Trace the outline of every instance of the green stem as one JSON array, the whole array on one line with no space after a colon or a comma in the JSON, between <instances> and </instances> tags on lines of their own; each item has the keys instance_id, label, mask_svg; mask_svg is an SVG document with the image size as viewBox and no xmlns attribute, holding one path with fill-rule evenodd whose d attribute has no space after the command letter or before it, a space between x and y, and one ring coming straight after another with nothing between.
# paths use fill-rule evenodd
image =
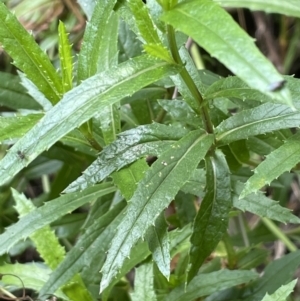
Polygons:
<instances>
[{"instance_id":1,"label":"green stem","mask_svg":"<svg viewBox=\"0 0 300 301\"><path fill-rule=\"evenodd\" d=\"M279 239L283 242L288 249L288 250L292 252L297 251L297 248L292 242L275 223L267 218L261 218L261 219L267 228Z\"/></svg>"},{"instance_id":2,"label":"green stem","mask_svg":"<svg viewBox=\"0 0 300 301\"><path fill-rule=\"evenodd\" d=\"M206 131L209 133L213 133L213 126L211 121L209 115L207 108L202 97L193 80L188 72L185 67L183 67L182 72L181 70L180 75L190 91L194 98L198 101L199 105L199 110L198 114L201 115L205 125ZM178 51L176 42L174 29L171 25L167 25L167 28L169 45L174 61L178 64L184 66L180 56Z\"/></svg>"},{"instance_id":3,"label":"green stem","mask_svg":"<svg viewBox=\"0 0 300 301\"><path fill-rule=\"evenodd\" d=\"M223 240L226 249L227 255L228 265L229 269L234 269L236 262L236 256L235 251L232 245L230 237L228 234L229 233L225 233L222 240Z\"/></svg>"}]
</instances>

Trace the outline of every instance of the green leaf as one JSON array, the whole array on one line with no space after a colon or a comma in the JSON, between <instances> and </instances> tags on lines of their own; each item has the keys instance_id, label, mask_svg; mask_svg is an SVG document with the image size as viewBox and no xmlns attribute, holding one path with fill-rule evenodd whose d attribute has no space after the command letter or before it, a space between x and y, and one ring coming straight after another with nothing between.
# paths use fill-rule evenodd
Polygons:
<instances>
[{"instance_id":1,"label":"green leaf","mask_svg":"<svg viewBox=\"0 0 300 301\"><path fill-rule=\"evenodd\" d=\"M37 110L41 108L37 102L27 94L25 89L20 83L20 79L18 76L8 73L0 72L0 105L16 110L20 109Z\"/></svg>"},{"instance_id":2,"label":"green leaf","mask_svg":"<svg viewBox=\"0 0 300 301\"><path fill-rule=\"evenodd\" d=\"M194 278L204 261L216 247L227 229L229 216L229 212L232 206L231 193L230 172L225 157L218 149L215 154L206 158L206 194L201 204L200 209L196 217L193 228L193 233L191 237L192 246L190 252L190 268L188 276L188 281L190 281Z\"/></svg>"},{"instance_id":3,"label":"green leaf","mask_svg":"<svg viewBox=\"0 0 300 301\"><path fill-rule=\"evenodd\" d=\"M16 17L3 3L0 3L0 42L5 50L14 60L14 65L24 72L27 76L53 104L57 103L61 97L63 89L59 75L56 72L47 55L43 52L34 39L19 22Z\"/></svg>"},{"instance_id":4,"label":"green leaf","mask_svg":"<svg viewBox=\"0 0 300 301\"><path fill-rule=\"evenodd\" d=\"M258 190L266 184L270 184L270 182L278 177L286 171L288 171L296 165L300 161L299 157L300 147L300 131L290 138L281 146L277 149L268 155L267 155L265 160L254 170L254 174L249 178L240 196L242 198L249 194Z\"/></svg>"},{"instance_id":5,"label":"green leaf","mask_svg":"<svg viewBox=\"0 0 300 301\"><path fill-rule=\"evenodd\" d=\"M193 131L174 144L156 160L139 184L137 189L129 202L127 213L117 230L116 234L113 239L111 247L108 253L106 261L101 272L103 276L100 287L101 292L106 287L107 287L122 265L126 257L135 243L143 236L145 232L162 211L166 208L179 190L188 179L197 165L203 158L213 142L213 137L206 134L201 135L201 131Z\"/></svg>"},{"instance_id":6,"label":"green leaf","mask_svg":"<svg viewBox=\"0 0 300 301\"><path fill-rule=\"evenodd\" d=\"M41 119L43 115L41 114L35 114L31 115L14 117L1 117L0 115L0 129L1 127L0 136L0 141L2 141L21 137L27 132Z\"/></svg>"},{"instance_id":7,"label":"green leaf","mask_svg":"<svg viewBox=\"0 0 300 301\"><path fill-rule=\"evenodd\" d=\"M116 188L109 183L104 183L91 187L90 187L83 191L78 193L71 193L60 197L47 203L41 207L29 213L12 226L8 227L4 233L0 235L1 244L0 249L0 255L5 253L16 243L20 240L26 238L37 230L49 224L55 220L85 204L94 200L103 195L113 192Z\"/></svg>"},{"instance_id":8,"label":"green leaf","mask_svg":"<svg viewBox=\"0 0 300 301\"><path fill-rule=\"evenodd\" d=\"M216 292L221 291L227 288L249 282L257 278L258 278L258 274L254 272L250 271L232 271L224 269L216 272L208 273L204 274L200 274L191 281L185 289L185 285L181 285L176 288L166 297L165 301L192 301L198 298L212 294Z\"/></svg>"},{"instance_id":9,"label":"green leaf","mask_svg":"<svg viewBox=\"0 0 300 301\"><path fill-rule=\"evenodd\" d=\"M115 103L125 96L128 96L151 83L165 76L168 76L177 72L179 67L145 56L141 56L121 64L117 67L96 75L88 79L78 86L65 94L63 99L46 114L44 118L10 149L8 153L0 163L0 185L12 179L13 176L32 161L42 152L51 146L62 137L76 127L78 127L106 106ZM25 156L24 160L20 160L16 152L21 151Z\"/></svg>"},{"instance_id":10,"label":"green leaf","mask_svg":"<svg viewBox=\"0 0 300 301\"><path fill-rule=\"evenodd\" d=\"M141 157L147 155L158 155L170 147L173 143L181 138L187 133L187 130L177 127L172 127L155 123L150 125L141 126L137 128L126 131L118 135L118 139L102 151L96 161L91 164L89 168L84 171L83 175L67 187L64 192L71 192L80 190L103 180L113 172L135 161Z\"/></svg>"},{"instance_id":11,"label":"green leaf","mask_svg":"<svg viewBox=\"0 0 300 301\"><path fill-rule=\"evenodd\" d=\"M300 11L299 4L298 0L291 0L282 2L281 0L215 0L213 1L224 7L245 8L256 11L264 11L267 13L276 13L289 16L296 17L300 18Z\"/></svg>"},{"instance_id":12,"label":"green leaf","mask_svg":"<svg viewBox=\"0 0 300 301\"><path fill-rule=\"evenodd\" d=\"M68 35L66 32L65 26L63 22L59 21L58 31L59 39L59 55L61 67L63 89L64 93L72 89L73 71L72 52L71 46L68 39Z\"/></svg>"},{"instance_id":13,"label":"green leaf","mask_svg":"<svg viewBox=\"0 0 300 301\"><path fill-rule=\"evenodd\" d=\"M96 264L100 269L104 261L106 255L105 253L109 247L114 231L120 221L122 216L120 214L126 205L126 202L121 202L112 209L102 216L94 220L93 224L88 227L84 233L79 239L74 247L68 252L66 257L50 276L50 277L41 290L40 295L46 294L48 292L54 293L57 289L70 280L71 280L74 275L79 272L85 267L93 268ZM96 256L97 262L94 261Z\"/></svg>"},{"instance_id":14,"label":"green leaf","mask_svg":"<svg viewBox=\"0 0 300 301\"><path fill-rule=\"evenodd\" d=\"M281 129L295 127L300 127L300 112L294 111L288 106L277 104L266 103L252 109L244 110L225 120L216 127L216 139L222 143L226 144L238 140L244 139L253 136Z\"/></svg>"},{"instance_id":15,"label":"green leaf","mask_svg":"<svg viewBox=\"0 0 300 301\"><path fill-rule=\"evenodd\" d=\"M154 283L153 270L153 264L152 262L148 262L141 265L136 269L135 274L134 287L134 291L131 295L131 297L132 301L156 301L157 299L154 290L153 281Z\"/></svg>"},{"instance_id":16,"label":"green leaf","mask_svg":"<svg viewBox=\"0 0 300 301\"><path fill-rule=\"evenodd\" d=\"M266 217L284 223L296 223L294 224L300 223L300 219L296 216L292 214L292 211L279 205L279 203L267 197L261 192L254 194L254 193L246 196L243 198L239 199L240 194L243 189L245 185L237 181L233 186L233 205L234 207L243 211L247 211L255 214L261 217Z\"/></svg>"},{"instance_id":17,"label":"green leaf","mask_svg":"<svg viewBox=\"0 0 300 301\"><path fill-rule=\"evenodd\" d=\"M292 105L291 97L288 89L284 88L274 92L271 91L274 84L281 83L284 79L276 70L272 64L261 54L251 38L239 26L226 11L210 0L193 0L185 2L179 4L162 16L162 20L178 29L191 37L212 56L216 58L235 74L243 80L250 86L275 99L279 102Z\"/></svg>"},{"instance_id":18,"label":"green leaf","mask_svg":"<svg viewBox=\"0 0 300 301\"><path fill-rule=\"evenodd\" d=\"M87 15L88 19L91 19L91 17L93 13L94 7L95 9L96 0L79 0L77 1L86 15Z\"/></svg>"},{"instance_id":19,"label":"green leaf","mask_svg":"<svg viewBox=\"0 0 300 301\"><path fill-rule=\"evenodd\" d=\"M273 293L272 295L266 294L262 301L286 301L286 298L292 293L294 288L297 283L298 280L296 279L287 284L282 286Z\"/></svg>"},{"instance_id":20,"label":"green leaf","mask_svg":"<svg viewBox=\"0 0 300 301\"><path fill-rule=\"evenodd\" d=\"M155 221L155 224L149 228L146 234L146 239L148 243L150 251L151 251L153 259L161 273L168 279L170 275L170 264L171 260L170 255L170 249L168 233L168 225L165 219L164 213L161 213Z\"/></svg>"},{"instance_id":21,"label":"green leaf","mask_svg":"<svg viewBox=\"0 0 300 301\"><path fill-rule=\"evenodd\" d=\"M79 83L84 80L94 75L99 72L107 69L107 65L105 65L102 70L101 61L107 61L107 57L109 54L109 49L107 45L106 39L108 38L108 42L110 45L109 35L111 29L109 21L113 13L113 8L117 0L108 0L106 1L97 1L91 20L87 24L78 60L78 74L77 78Z\"/></svg>"}]
</instances>

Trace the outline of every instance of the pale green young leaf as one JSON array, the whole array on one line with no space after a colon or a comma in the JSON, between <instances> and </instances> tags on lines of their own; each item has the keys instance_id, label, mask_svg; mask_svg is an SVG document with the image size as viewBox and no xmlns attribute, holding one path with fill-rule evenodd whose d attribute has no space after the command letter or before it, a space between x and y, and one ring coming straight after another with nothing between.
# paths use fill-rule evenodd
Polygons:
<instances>
[{"instance_id":1,"label":"pale green young leaf","mask_svg":"<svg viewBox=\"0 0 300 301\"><path fill-rule=\"evenodd\" d=\"M298 280L296 279L285 285L283 285L279 288L271 295L270 295L267 293L263 299L260 301L286 301L286 299L293 291L296 284Z\"/></svg>"},{"instance_id":2,"label":"pale green young leaf","mask_svg":"<svg viewBox=\"0 0 300 301\"><path fill-rule=\"evenodd\" d=\"M93 13L91 20L87 24L85 32L81 46L81 50L79 54L78 60L78 64L77 79L79 83L84 80L94 75L99 72L106 70L106 66L103 70L100 64L101 61L107 61L107 55L109 55L106 38L108 38L108 34L110 33L110 25L109 21L113 13L113 8L117 0L107 0L105 1L97 1Z\"/></svg>"},{"instance_id":3,"label":"pale green young leaf","mask_svg":"<svg viewBox=\"0 0 300 301\"><path fill-rule=\"evenodd\" d=\"M135 269L134 291L131 295L131 297L132 301L155 301L157 300L154 288L153 281L154 283L153 268L153 263L151 262L146 262Z\"/></svg>"},{"instance_id":4,"label":"pale green young leaf","mask_svg":"<svg viewBox=\"0 0 300 301\"><path fill-rule=\"evenodd\" d=\"M50 277L41 290L39 295L42 295L48 292L54 293L57 289L67 282L72 279L73 276L84 268L92 269L95 270L95 266L100 269L105 259L106 253L105 253L108 249L115 229L121 220L122 216L121 213L126 205L125 201L118 204L112 209L102 216L94 220L94 221L86 230L79 239L76 244L67 254L65 258L50 276ZM101 256L96 256L97 253ZM94 261L96 257L97 262Z\"/></svg>"},{"instance_id":5,"label":"pale green young leaf","mask_svg":"<svg viewBox=\"0 0 300 301\"><path fill-rule=\"evenodd\" d=\"M174 62L169 53L166 47L165 47L161 44L145 44L144 47L145 51L150 55L166 61L172 63Z\"/></svg>"},{"instance_id":6,"label":"pale green young leaf","mask_svg":"<svg viewBox=\"0 0 300 301\"><path fill-rule=\"evenodd\" d=\"M300 126L300 111L293 111L289 106L277 104L266 103L252 109L244 110L225 120L216 127L216 139L222 144L226 144L234 141L248 138L248 137L287 128L296 127Z\"/></svg>"},{"instance_id":7,"label":"pale green young leaf","mask_svg":"<svg viewBox=\"0 0 300 301\"><path fill-rule=\"evenodd\" d=\"M240 182L236 182L233 186L232 199L233 197L233 205L234 207L243 211L247 211L257 215L261 217L266 217L284 223L293 223L297 224L300 223L300 219L295 215L288 209L283 207L277 202L267 197L261 192L254 194L254 193L246 196L243 198L239 199L240 194L243 189L245 185Z\"/></svg>"},{"instance_id":8,"label":"pale green young leaf","mask_svg":"<svg viewBox=\"0 0 300 301\"><path fill-rule=\"evenodd\" d=\"M265 160L254 170L254 174L250 177L246 183L244 188L240 196L242 198L249 194L258 190L278 177L286 171L290 171L300 160L299 156L300 148L300 131L290 138L281 146L277 149L268 155L267 155Z\"/></svg>"},{"instance_id":9,"label":"pale green young leaf","mask_svg":"<svg viewBox=\"0 0 300 301\"><path fill-rule=\"evenodd\" d=\"M169 294L164 301L192 301L198 298L212 294L234 286L249 282L258 278L258 274L252 271L237 271L239 270L232 271L224 269L222 270L210 273L202 274L197 275L187 286L183 285L177 287L172 291Z\"/></svg>"},{"instance_id":10,"label":"pale green young leaf","mask_svg":"<svg viewBox=\"0 0 300 301\"><path fill-rule=\"evenodd\" d=\"M0 115L0 141L8 140L21 137L33 127L43 116L42 114L30 114L32 115L13 117L1 117Z\"/></svg>"},{"instance_id":11,"label":"pale green young leaf","mask_svg":"<svg viewBox=\"0 0 300 301\"><path fill-rule=\"evenodd\" d=\"M264 11L267 13L275 13L289 16L294 17L300 17L300 9L298 0L291 0L282 2L281 0L212 0L224 7L245 8L256 11Z\"/></svg>"},{"instance_id":12,"label":"pale green young leaf","mask_svg":"<svg viewBox=\"0 0 300 301\"><path fill-rule=\"evenodd\" d=\"M194 222L193 233L191 237L190 264L190 269L188 275L188 281L190 282L197 274L199 269L205 260L215 248L223 236L228 226L229 214L232 205L231 194L230 172L224 154L218 150L213 155L206 158L206 193Z\"/></svg>"},{"instance_id":13,"label":"pale green young leaf","mask_svg":"<svg viewBox=\"0 0 300 301\"><path fill-rule=\"evenodd\" d=\"M50 269L43 265L33 263L25 264L16 263L14 264L5 264L0 266L0 273L5 274L7 273L16 275L21 278L26 288L31 289L37 292L42 288L45 283L47 283L49 276L51 273ZM1 280L4 284L11 285L23 289L22 284L18 278L13 276L3 276ZM56 291L56 296L62 298L66 300L70 300L60 289Z\"/></svg>"},{"instance_id":14,"label":"pale green young leaf","mask_svg":"<svg viewBox=\"0 0 300 301\"><path fill-rule=\"evenodd\" d=\"M0 185L4 184L37 157L41 153L45 150L50 148L53 144L69 132L87 121L100 110L107 106L115 103L124 97L132 94L142 88L159 79L173 74L178 71L178 67L152 58L148 56L141 56L121 64L117 67L96 75L88 79L78 86L65 94L62 100L50 110L46 114L27 134L14 145L0 163ZM23 152L25 156L24 160L18 160L17 151Z\"/></svg>"},{"instance_id":15,"label":"pale green young leaf","mask_svg":"<svg viewBox=\"0 0 300 301\"><path fill-rule=\"evenodd\" d=\"M158 155L167 149L176 141L177 141L189 132L181 127L172 127L161 124L153 123L155 124L146 125L135 128L124 132L119 135L117 140L103 150L95 161L84 171L82 176L68 186L64 192L71 192L80 190L101 181L114 172L146 155Z\"/></svg>"},{"instance_id":16,"label":"pale green young leaf","mask_svg":"<svg viewBox=\"0 0 300 301\"><path fill-rule=\"evenodd\" d=\"M71 193L60 197L47 203L44 205L29 213L25 217L21 218L18 222L7 228L5 232L0 235L1 244L0 247L0 255L5 253L16 243L20 240L26 238L37 230L47 225L68 213L89 202L93 201L99 197L115 191L117 189L110 183L105 183L96 185L78 193Z\"/></svg>"},{"instance_id":17,"label":"pale green young leaf","mask_svg":"<svg viewBox=\"0 0 300 301\"><path fill-rule=\"evenodd\" d=\"M28 33L9 9L4 4L0 2L0 42L7 53L13 58L15 66L24 72L26 75L53 104L57 103L60 99L62 95L63 89L60 78L47 56L34 40L33 36Z\"/></svg>"},{"instance_id":18,"label":"pale green young leaf","mask_svg":"<svg viewBox=\"0 0 300 301\"><path fill-rule=\"evenodd\" d=\"M155 221L154 225L150 227L146 233L146 239L148 243L150 251L151 251L153 259L161 273L168 279L170 275L170 264L171 260L170 253L170 246L168 232L168 225L165 219L164 212L162 212Z\"/></svg>"},{"instance_id":19,"label":"pale green young leaf","mask_svg":"<svg viewBox=\"0 0 300 301\"><path fill-rule=\"evenodd\" d=\"M162 20L178 29L191 37L212 56L216 58L235 74L243 80L250 86L275 99L279 102L292 105L290 93L288 89L284 87L277 91L272 91L273 87L284 80L282 76L278 73L273 65L263 56L255 45L252 38L251 39L232 18L228 13L217 4L210 0L193 0L191 1L183 2L177 5L171 10L167 12L162 16Z\"/></svg>"},{"instance_id":20,"label":"pale green young leaf","mask_svg":"<svg viewBox=\"0 0 300 301\"><path fill-rule=\"evenodd\" d=\"M27 94L25 89L20 83L20 79L18 76L8 73L4 72L0 72L0 105L6 107L16 110L21 109L37 110L42 109L37 102Z\"/></svg>"},{"instance_id":21,"label":"pale green young leaf","mask_svg":"<svg viewBox=\"0 0 300 301\"><path fill-rule=\"evenodd\" d=\"M188 179L199 163L203 158L213 142L213 136L204 134L200 131L192 131L177 142L176 142L157 159L146 174L144 178L140 181L137 189L129 202L128 208L125 216L117 230L116 234L113 239L111 247L108 253L106 261L101 271L103 276L100 287L101 292L105 289L119 271L125 259L129 254L131 249L135 244L144 234L158 216L168 205L182 186Z\"/></svg>"},{"instance_id":22,"label":"pale green young leaf","mask_svg":"<svg viewBox=\"0 0 300 301\"><path fill-rule=\"evenodd\" d=\"M70 43L68 39L68 34L66 33L66 29L64 23L61 21L59 21L58 31L59 41L59 54L61 70L62 77L62 81L63 89L64 93L72 89L73 71L72 51Z\"/></svg>"}]
</instances>

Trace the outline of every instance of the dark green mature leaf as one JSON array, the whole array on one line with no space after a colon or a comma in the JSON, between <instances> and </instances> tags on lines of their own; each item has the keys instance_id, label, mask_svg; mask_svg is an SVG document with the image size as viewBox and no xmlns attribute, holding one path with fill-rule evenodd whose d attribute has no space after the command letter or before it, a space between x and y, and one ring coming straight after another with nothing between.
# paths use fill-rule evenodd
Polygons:
<instances>
[{"instance_id":1,"label":"dark green mature leaf","mask_svg":"<svg viewBox=\"0 0 300 301\"><path fill-rule=\"evenodd\" d=\"M225 120L216 127L216 139L223 144L247 138L253 136L282 129L300 126L300 112L294 111L288 106L277 104L265 103L253 109L245 110Z\"/></svg>"},{"instance_id":2,"label":"dark green mature leaf","mask_svg":"<svg viewBox=\"0 0 300 301\"><path fill-rule=\"evenodd\" d=\"M65 192L71 192L80 190L103 180L113 172L129 164L146 155L159 155L168 148L176 141L183 137L188 131L179 127L172 127L154 123L155 124L141 126L119 134L118 139L102 151L96 161L86 170L84 172L82 176L72 183L66 188Z\"/></svg>"},{"instance_id":3,"label":"dark green mature leaf","mask_svg":"<svg viewBox=\"0 0 300 301\"><path fill-rule=\"evenodd\" d=\"M117 0L108 0L106 1L100 1L96 2L96 5L91 19L88 23L85 32L78 60L78 82L80 82L96 74L96 73L107 69L107 66L101 66L101 60L107 61L106 59L109 54L109 49L107 46L105 38L108 38L108 34L110 33L110 25L109 20L114 13L113 8Z\"/></svg>"},{"instance_id":4,"label":"dark green mature leaf","mask_svg":"<svg viewBox=\"0 0 300 301\"><path fill-rule=\"evenodd\" d=\"M17 110L22 109L37 110L41 108L37 102L32 98L26 94L26 90L22 86L20 83L20 79L18 76L8 73L0 72L0 105L6 107Z\"/></svg>"},{"instance_id":5,"label":"dark green mature leaf","mask_svg":"<svg viewBox=\"0 0 300 301\"><path fill-rule=\"evenodd\" d=\"M213 56L223 63L226 67L243 80L250 86L275 99L279 102L291 105L292 103L290 94L287 88L283 88L276 92L272 92L273 85L283 82L283 78L266 58L261 54L251 38L245 33L226 11L210 0L193 0L185 2L179 4L162 16L163 21L170 24L179 30L190 36L201 46Z\"/></svg>"},{"instance_id":6,"label":"dark green mature leaf","mask_svg":"<svg viewBox=\"0 0 300 301\"><path fill-rule=\"evenodd\" d=\"M188 276L188 281L191 281L195 276L206 258L215 248L223 236L228 226L229 212L232 206L231 193L230 172L225 157L221 151L217 150L214 155L206 158L206 194L202 202L194 223L193 232L191 239L192 246L190 252L190 268Z\"/></svg>"},{"instance_id":7,"label":"dark green mature leaf","mask_svg":"<svg viewBox=\"0 0 300 301\"><path fill-rule=\"evenodd\" d=\"M103 276L100 287L101 291L107 287L122 265L126 256L128 256L133 245L143 236L145 232L157 217L168 205L182 186L188 179L198 164L203 158L213 142L213 137L206 134L201 135L201 131L193 131L174 144L155 161L151 168L140 183L129 203L128 209L124 218L120 225L114 238L105 263L102 270Z\"/></svg>"},{"instance_id":8,"label":"dark green mature leaf","mask_svg":"<svg viewBox=\"0 0 300 301\"><path fill-rule=\"evenodd\" d=\"M300 160L299 156L300 150L300 131L290 138L281 146L277 149L268 155L267 155L265 160L254 170L254 174L250 177L246 183L245 187L240 196L242 198L249 194L258 190L266 184L270 184L270 182L278 177L286 171L288 171L296 165Z\"/></svg>"},{"instance_id":9,"label":"dark green mature leaf","mask_svg":"<svg viewBox=\"0 0 300 301\"><path fill-rule=\"evenodd\" d=\"M153 263L151 262L147 262L138 267L135 272L134 291L131 296L132 301L155 301L157 300L154 288L153 281L154 283L153 270Z\"/></svg>"},{"instance_id":10,"label":"dark green mature leaf","mask_svg":"<svg viewBox=\"0 0 300 301\"><path fill-rule=\"evenodd\" d=\"M14 117L0 117L0 141L1 141L22 137L29 130L41 119L43 115L41 114L35 114L31 115Z\"/></svg>"},{"instance_id":11,"label":"dark green mature leaf","mask_svg":"<svg viewBox=\"0 0 300 301\"><path fill-rule=\"evenodd\" d=\"M171 262L170 254L170 250L168 232L168 225L165 219L164 213L161 213L155 221L155 224L149 228L146 234L146 239L148 242L149 248L152 254L153 259L161 273L168 279L170 275L170 260Z\"/></svg>"},{"instance_id":12,"label":"dark green mature leaf","mask_svg":"<svg viewBox=\"0 0 300 301\"><path fill-rule=\"evenodd\" d=\"M14 64L25 73L28 78L38 87L51 102L53 104L57 103L61 98L63 89L60 77L59 77L49 59L34 40L33 36L28 33L22 26L15 16L4 4L0 2L0 42L5 50L14 60Z\"/></svg>"},{"instance_id":13,"label":"dark green mature leaf","mask_svg":"<svg viewBox=\"0 0 300 301\"><path fill-rule=\"evenodd\" d=\"M192 301L198 298L209 295L216 292L221 291L227 288L249 282L257 278L258 278L258 274L254 272L250 271L240 271L220 270L220 271L209 273L204 274L200 274L191 281L185 289L185 285L182 285L176 288L166 297L165 301Z\"/></svg>"},{"instance_id":14,"label":"dark green mature leaf","mask_svg":"<svg viewBox=\"0 0 300 301\"><path fill-rule=\"evenodd\" d=\"M4 254L6 252L16 243L20 240L27 238L30 234L66 214L89 202L93 201L99 197L115 191L116 188L110 183L103 183L87 189L81 192L64 195L60 197L29 213L12 226L8 227L4 233L0 235L1 244L0 247L0 254Z\"/></svg>"},{"instance_id":15,"label":"dark green mature leaf","mask_svg":"<svg viewBox=\"0 0 300 301\"><path fill-rule=\"evenodd\" d=\"M236 7L247 8L256 11L264 11L268 13L276 13L294 17L300 17L300 11L299 4L298 0L291 0L282 2L281 0L226 0L212 0L224 7L231 7L238 8Z\"/></svg>"},{"instance_id":16,"label":"dark green mature leaf","mask_svg":"<svg viewBox=\"0 0 300 301\"><path fill-rule=\"evenodd\" d=\"M64 260L50 276L47 282L40 291L40 296L47 293L53 293L60 287L71 279L77 273L81 271L84 267L88 267L93 264L100 268L105 260L106 252L108 249L115 229L119 223L122 217L121 212L126 207L126 202L121 202L115 206L115 207L99 218L95 220L93 224L89 226L73 248L68 253ZM97 263L93 262L96 253L102 256L97 256Z\"/></svg>"},{"instance_id":17,"label":"dark green mature leaf","mask_svg":"<svg viewBox=\"0 0 300 301\"><path fill-rule=\"evenodd\" d=\"M8 153L0 163L0 185L12 179L14 175L26 166L42 152L51 146L62 137L73 129L81 125L106 106L115 103L125 96L130 95L145 86L165 76L168 76L177 72L179 67L145 56L141 56L121 64L117 67L96 75L88 79L78 86L65 94L64 98L45 115L38 124L13 146ZM16 152L21 151L25 156L24 160L20 160Z\"/></svg>"},{"instance_id":18,"label":"dark green mature leaf","mask_svg":"<svg viewBox=\"0 0 300 301\"><path fill-rule=\"evenodd\" d=\"M243 211L247 211L255 214L262 217L267 217L271 219L276 220L283 223L300 223L300 219L296 216L292 214L292 211L279 205L279 203L267 197L261 192L254 194L247 195L246 197L239 199L239 196L245 185L240 182L236 182L233 186L233 206Z\"/></svg>"}]
</instances>

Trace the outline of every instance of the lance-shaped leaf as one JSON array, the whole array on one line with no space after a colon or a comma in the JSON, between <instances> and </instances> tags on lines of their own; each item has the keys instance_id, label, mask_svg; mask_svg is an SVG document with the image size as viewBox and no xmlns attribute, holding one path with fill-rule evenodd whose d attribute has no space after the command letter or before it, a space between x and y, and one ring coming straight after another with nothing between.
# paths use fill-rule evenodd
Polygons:
<instances>
[{"instance_id":1,"label":"lance-shaped leaf","mask_svg":"<svg viewBox=\"0 0 300 301\"><path fill-rule=\"evenodd\" d=\"M182 285L176 288L166 297L165 301L192 301L198 298L209 295L228 288L245 283L247 283L258 278L258 274L254 272L250 271L240 271L220 270L212 273L200 274L191 281L186 288Z\"/></svg>"},{"instance_id":2,"label":"lance-shaped leaf","mask_svg":"<svg viewBox=\"0 0 300 301\"><path fill-rule=\"evenodd\" d=\"M285 285L283 285L278 289L271 295L270 296L267 292L266 294L262 301L285 301L288 296L293 292L293 288L294 288L298 280L299 279L296 279Z\"/></svg>"},{"instance_id":3,"label":"lance-shaped leaf","mask_svg":"<svg viewBox=\"0 0 300 301\"><path fill-rule=\"evenodd\" d=\"M224 7L245 8L256 11L264 11L268 13L276 13L294 17L300 17L300 9L298 0L291 0L282 2L281 0L212 0Z\"/></svg>"},{"instance_id":4,"label":"lance-shaped leaf","mask_svg":"<svg viewBox=\"0 0 300 301\"><path fill-rule=\"evenodd\" d=\"M113 13L113 8L117 0L107 0L105 1L97 1L91 20L87 24L86 30L84 36L78 60L78 82L86 79L91 76L95 75L99 69L99 62L105 54L107 47L105 39L110 27L109 19ZM101 69L105 70L106 68Z\"/></svg>"},{"instance_id":5,"label":"lance-shaped leaf","mask_svg":"<svg viewBox=\"0 0 300 301\"><path fill-rule=\"evenodd\" d=\"M73 69L72 54L71 56L72 51L70 43L68 39L68 35L66 32L65 26L63 22L59 21L59 25L58 29L59 33L59 55L61 68L62 78L62 83L64 92L65 92L69 91L72 87L73 73Z\"/></svg>"},{"instance_id":6,"label":"lance-shaped leaf","mask_svg":"<svg viewBox=\"0 0 300 301\"><path fill-rule=\"evenodd\" d=\"M68 252L66 257L50 276L47 282L40 291L40 296L47 293L53 293L60 287L71 279L75 274L79 272L85 267L90 267L91 265L95 265L101 268L105 258L107 249L108 249L115 230L120 221L122 216L120 214L126 205L126 201L120 203L101 217L96 219L93 224L89 226L73 248ZM97 259L97 263L93 262L95 256Z\"/></svg>"},{"instance_id":7,"label":"lance-shaped leaf","mask_svg":"<svg viewBox=\"0 0 300 301\"><path fill-rule=\"evenodd\" d=\"M223 144L247 138L253 136L282 129L300 126L300 112L294 111L288 106L277 104L266 103L253 109L245 110L225 120L216 127L216 139Z\"/></svg>"},{"instance_id":8,"label":"lance-shaped leaf","mask_svg":"<svg viewBox=\"0 0 300 301\"><path fill-rule=\"evenodd\" d=\"M288 89L284 87L278 90L274 88L284 82L283 77L278 73L273 65L263 56L255 45L252 38L247 35L225 10L211 0L193 0L191 1L183 2L177 5L171 10L165 13L162 17L163 21L190 36L212 56L215 57L229 69L243 80L250 86L270 96L281 103L292 105L291 97Z\"/></svg>"},{"instance_id":9,"label":"lance-shaped leaf","mask_svg":"<svg viewBox=\"0 0 300 301\"><path fill-rule=\"evenodd\" d=\"M191 239L192 246L190 252L190 268L188 276L188 281L192 280L197 273L200 267L206 258L215 248L223 236L227 228L229 212L232 206L231 193L230 172L225 157L221 151L217 150L214 155L206 158L206 194L202 202L194 223L193 232Z\"/></svg>"},{"instance_id":10,"label":"lance-shaped leaf","mask_svg":"<svg viewBox=\"0 0 300 301\"><path fill-rule=\"evenodd\" d=\"M73 193L62 196L45 204L45 205L29 213L12 226L8 227L4 233L0 235L1 244L0 247L0 255L6 252L16 243L20 240L24 239L37 230L47 225L68 213L89 202L93 201L99 197L115 191L116 188L110 183L103 183L87 189L79 193Z\"/></svg>"},{"instance_id":11,"label":"lance-shaped leaf","mask_svg":"<svg viewBox=\"0 0 300 301\"><path fill-rule=\"evenodd\" d=\"M107 287L122 266L125 259L129 254L131 249L138 240L153 223L160 213L165 209L175 196L179 190L188 179L207 152L213 142L213 136L205 134L201 135L201 131L192 131L180 140L172 145L172 147L162 154L140 182L137 189L129 202L128 209L124 218L117 230L115 237L113 238L111 247L108 253L106 261L101 272L103 276L100 287L101 292Z\"/></svg>"},{"instance_id":12,"label":"lance-shaped leaf","mask_svg":"<svg viewBox=\"0 0 300 301\"><path fill-rule=\"evenodd\" d=\"M299 156L300 150L300 131L290 138L281 146L277 149L268 155L267 155L265 160L254 170L254 174L249 178L240 196L242 198L249 194L258 190L278 177L283 173L293 168L300 160Z\"/></svg>"},{"instance_id":13,"label":"lance-shaped leaf","mask_svg":"<svg viewBox=\"0 0 300 301\"><path fill-rule=\"evenodd\" d=\"M53 144L73 129L81 125L95 115L97 111L102 109L106 106L115 103L124 97L132 94L147 85L165 76L168 76L177 72L179 67L145 56L141 56L121 64L117 67L96 75L88 79L78 86L65 94L63 99L46 114L35 127L31 129L28 133L13 146L8 153L0 163L0 185L12 179L13 176L45 150L50 148ZM18 151L24 153L24 158L22 161L17 155Z\"/></svg>"},{"instance_id":14,"label":"lance-shaped leaf","mask_svg":"<svg viewBox=\"0 0 300 301\"><path fill-rule=\"evenodd\" d=\"M56 72L49 59L34 40L33 36L28 33L19 22L14 14L6 7L4 3L0 2L0 42L7 53L13 58L15 66L22 70L26 75L45 95L53 104L57 103L61 97L63 89L59 75Z\"/></svg>"},{"instance_id":15,"label":"lance-shaped leaf","mask_svg":"<svg viewBox=\"0 0 300 301\"><path fill-rule=\"evenodd\" d=\"M243 211L247 211L257 215L261 217L266 217L284 223L300 223L300 219L292 213L292 211L279 205L279 203L267 197L261 192L254 194L254 193L246 196L243 198L239 199L239 196L245 185L240 182L236 182L233 186L233 192L232 196L233 198L233 206Z\"/></svg>"},{"instance_id":16,"label":"lance-shaped leaf","mask_svg":"<svg viewBox=\"0 0 300 301\"><path fill-rule=\"evenodd\" d=\"M100 154L96 161L95 161L84 171L83 175L67 187L64 192L71 192L81 190L93 184L101 181L111 174L113 172L135 161L141 157L147 155L158 155L160 154L185 135L188 131L180 127L169 126L153 123L155 124L141 126L121 133L116 141L106 147Z\"/></svg>"}]
</instances>

